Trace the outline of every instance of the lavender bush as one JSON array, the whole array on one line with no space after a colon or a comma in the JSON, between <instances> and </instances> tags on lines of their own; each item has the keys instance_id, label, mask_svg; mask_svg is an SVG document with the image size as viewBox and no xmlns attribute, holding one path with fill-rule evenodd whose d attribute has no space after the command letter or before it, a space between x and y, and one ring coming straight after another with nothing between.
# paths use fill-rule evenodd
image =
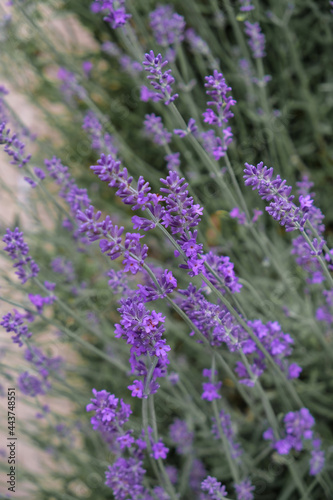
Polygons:
<instances>
[{"instance_id":1,"label":"lavender bush","mask_svg":"<svg viewBox=\"0 0 333 500\"><path fill-rule=\"evenodd\" d=\"M15 490L6 485L2 498L151 500L212 499L331 499L333 490L332 328L333 320L333 256L327 184L332 181L331 111L332 95L330 57L332 42L331 2L305 3L214 0L163 4L151 1L109 0L47 2L15 0L8 3L0 25L1 42L6 49L3 61L10 83L30 96L59 139L52 144L25 128L18 109L12 109L6 85L0 87L0 142L9 168L19 170L29 194L27 204L2 181L18 205L18 216L8 228L2 224L2 256L7 259L0 299L6 306L0 322L7 350L1 353L1 390L6 399L8 385L17 387L20 399L33 408L33 417L18 416L17 431L48 457L41 476L18 463ZM90 35L89 49L62 39L52 21L61 15ZM6 438L1 442L2 472L8 473ZM22 356L22 364L12 364L9 353L14 350ZM20 212L30 221L23 228ZM60 411L65 402L71 402L68 411ZM322 196L314 194L314 179ZM56 103L62 112L52 112Z\"/></svg>"}]
</instances>

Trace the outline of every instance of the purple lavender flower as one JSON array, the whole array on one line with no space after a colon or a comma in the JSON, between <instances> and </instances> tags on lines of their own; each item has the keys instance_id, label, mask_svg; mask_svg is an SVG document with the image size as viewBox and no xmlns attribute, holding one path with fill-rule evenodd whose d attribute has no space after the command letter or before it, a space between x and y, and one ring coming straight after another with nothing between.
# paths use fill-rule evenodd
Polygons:
<instances>
[{"instance_id":1,"label":"purple lavender flower","mask_svg":"<svg viewBox=\"0 0 333 500\"><path fill-rule=\"evenodd\" d=\"M171 142L172 135L163 125L161 116L157 116L153 113L151 114L146 114L144 123L145 129L145 134L156 144L163 146Z\"/></svg>"},{"instance_id":2,"label":"purple lavender flower","mask_svg":"<svg viewBox=\"0 0 333 500\"><path fill-rule=\"evenodd\" d=\"M186 130L180 129L174 129L174 134L175 134L182 138L186 137L189 133L195 134L197 130L197 128L195 120L192 118L190 118L187 126Z\"/></svg>"},{"instance_id":3,"label":"purple lavender flower","mask_svg":"<svg viewBox=\"0 0 333 500\"><path fill-rule=\"evenodd\" d=\"M153 31L154 36L158 44L164 47L167 47L181 43L184 39L185 20L182 16L174 12L172 5L159 5L155 10L150 13L150 25Z\"/></svg>"},{"instance_id":4,"label":"purple lavender flower","mask_svg":"<svg viewBox=\"0 0 333 500\"><path fill-rule=\"evenodd\" d=\"M294 197L291 193L292 187L287 185L285 180L278 175L273 180L273 168L267 168L261 161L256 167L245 162L244 177L246 186L252 186L253 191L257 189L262 199L269 201L269 206L265 209L273 218L286 227L286 231L292 231L296 229L303 230L305 223L309 216L308 214L311 206L308 199L300 198L300 203L301 207L297 207L293 202Z\"/></svg>"},{"instance_id":5,"label":"purple lavender flower","mask_svg":"<svg viewBox=\"0 0 333 500\"><path fill-rule=\"evenodd\" d=\"M249 21L245 21L244 26L245 24L245 32L249 38L248 43L251 50L252 50L252 54L254 58L261 58L266 55L265 50L265 35L261 31L259 23L250 23Z\"/></svg>"},{"instance_id":6,"label":"purple lavender flower","mask_svg":"<svg viewBox=\"0 0 333 500\"><path fill-rule=\"evenodd\" d=\"M193 443L194 434L189 429L185 420L175 419L169 428L169 432L170 438L176 446L176 450L179 455L185 455L190 453L192 449Z\"/></svg>"},{"instance_id":7,"label":"purple lavender flower","mask_svg":"<svg viewBox=\"0 0 333 500\"><path fill-rule=\"evenodd\" d=\"M130 405L124 403L122 399L120 401L120 405L118 405L119 399L105 390L99 391L93 389L93 393L95 397L91 399L91 403L86 406L87 412L94 411L95 413L93 417L91 417L91 422L94 430L98 430L103 435L119 435L119 430L129 419L130 414L132 413Z\"/></svg>"},{"instance_id":8,"label":"purple lavender flower","mask_svg":"<svg viewBox=\"0 0 333 500\"><path fill-rule=\"evenodd\" d=\"M238 463L240 463L240 457L243 453L243 450L240 444L235 441L235 433L233 428L231 419L230 415L223 410L221 410L219 414L220 421L223 432L228 442L230 448L230 452L233 459ZM215 418L212 418L213 422L212 431L216 439L219 439L219 432L217 424Z\"/></svg>"},{"instance_id":9,"label":"purple lavender flower","mask_svg":"<svg viewBox=\"0 0 333 500\"><path fill-rule=\"evenodd\" d=\"M21 347L23 344L21 337L30 338L32 333L28 331L28 327L24 323L23 319L25 318L25 315L20 314L17 310L14 309L13 313L9 313L3 316L0 325L4 327L7 333L12 333L16 334L11 337L14 343L17 343Z\"/></svg>"},{"instance_id":10,"label":"purple lavender flower","mask_svg":"<svg viewBox=\"0 0 333 500\"><path fill-rule=\"evenodd\" d=\"M226 83L222 73L220 73L215 69L213 75L205 76L206 84L205 82L206 93L213 99L206 104L216 107L216 112L210 109L207 109L203 116L208 123L217 125L221 127L223 123L227 123L229 119L234 116L230 109L236 102L232 97L227 95L232 89Z\"/></svg>"},{"instance_id":11,"label":"purple lavender flower","mask_svg":"<svg viewBox=\"0 0 333 500\"><path fill-rule=\"evenodd\" d=\"M31 362L35 366L39 373L43 377L44 381L50 374L50 372L59 372L64 359L59 356L52 358L47 356L43 354L41 350L34 346L33 346L26 349L24 357L27 361Z\"/></svg>"},{"instance_id":12,"label":"purple lavender flower","mask_svg":"<svg viewBox=\"0 0 333 500\"><path fill-rule=\"evenodd\" d=\"M44 391L43 385L40 379L34 376L29 374L28 372L24 372L19 376L18 381L18 385L20 390L26 395L33 397L45 394L45 389Z\"/></svg>"},{"instance_id":13,"label":"purple lavender flower","mask_svg":"<svg viewBox=\"0 0 333 500\"><path fill-rule=\"evenodd\" d=\"M108 467L108 471L106 473L106 486L112 489L115 500L125 500L129 498L143 498L142 495L145 494L145 489L143 485L144 474L146 473L142 466L142 461L136 459L131 457L127 459L120 457L115 462L113 465Z\"/></svg>"},{"instance_id":14,"label":"purple lavender flower","mask_svg":"<svg viewBox=\"0 0 333 500\"><path fill-rule=\"evenodd\" d=\"M243 12L248 12L255 9L255 7L251 4L251 0L239 0L240 6L240 11Z\"/></svg>"},{"instance_id":15,"label":"purple lavender flower","mask_svg":"<svg viewBox=\"0 0 333 500\"><path fill-rule=\"evenodd\" d=\"M246 223L246 216L245 212L240 212L240 211L238 207L234 207L230 212L229 214L231 218L236 219L240 225L245 225Z\"/></svg>"},{"instance_id":16,"label":"purple lavender flower","mask_svg":"<svg viewBox=\"0 0 333 500\"><path fill-rule=\"evenodd\" d=\"M164 100L164 104L168 105L175 100L178 96L178 94L172 94L172 85L175 81L171 74L171 70L170 69L164 72L162 70L168 63L168 61L163 59L162 54L155 55L152 49L150 52L145 54L145 61L142 63L145 67L145 71L147 71L151 74L147 77L156 92L156 96L158 96L160 100Z\"/></svg>"},{"instance_id":17,"label":"purple lavender flower","mask_svg":"<svg viewBox=\"0 0 333 500\"><path fill-rule=\"evenodd\" d=\"M321 440L319 439L313 439L312 444L313 450L311 451L310 466L310 472L309 472L311 476L315 476L321 472L325 464L325 455L324 451L320 449L321 445Z\"/></svg>"},{"instance_id":18,"label":"purple lavender flower","mask_svg":"<svg viewBox=\"0 0 333 500\"><path fill-rule=\"evenodd\" d=\"M115 336L118 338L124 338L132 347L131 352L139 356L148 354L164 358L171 347L165 345L165 341L161 340L165 329L160 323L164 323L165 318L162 314L155 311L151 311L147 310L142 302L140 297L134 297L120 300L121 306L118 310L121 315L120 324L115 324Z\"/></svg>"},{"instance_id":19,"label":"purple lavender flower","mask_svg":"<svg viewBox=\"0 0 333 500\"><path fill-rule=\"evenodd\" d=\"M222 385L222 382L218 382L216 383L203 383L203 388L202 399L205 399L209 401L212 401L216 399L221 399L221 395L217 393L219 392L218 391Z\"/></svg>"},{"instance_id":20,"label":"purple lavender flower","mask_svg":"<svg viewBox=\"0 0 333 500\"><path fill-rule=\"evenodd\" d=\"M71 103L73 102L73 97L77 97L80 99L85 99L86 95L86 90L82 86L78 84L77 79L75 74L67 70L66 68L60 67L57 75L58 79L63 82L60 88L61 91L64 95L65 99Z\"/></svg>"},{"instance_id":21,"label":"purple lavender flower","mask_svg":"<svg viewBox=\"0 0 333 500\"><path fill-rule=\"evenodd\" d=\"M25 150L25 144L20 141L16 133L10 134L10 129L6 129L6 122L2 122L4 123L0 123L0 145L4 145L4 150L7 155L11 157L11 164L16 165L20 168L24 167L31 159L31 155L26 155Z\"/></svg>"},{"instance_id":22,"label":"purple lavender flower","mask_svg":"<svg viewBox=\"0 0 333 500\"><path fill-rule=\"evenodd\" d=\"M209 476L201 483L201 487L202 491L207 492L209 499L214 500L218 500L222 498L227 496L227 492L225 486L220 482L218 482L216 478L211 476Z\"/></svg>"},{"instance_id":23,"label":"purple lavender flower","mask_svg":"<svg viewBox=\"0 0 333 500\"><path fill-rule=\"evenodd\" d=\"M49 305L53 303L56 299L56 297L51 295L46 297L43 297L39 295L28 294L28 297L31 303L36 307L37 311L38 314L42 314L44 306L44 305L48 304Z\"/></svg>"},{"instance_id":24,"label":"purple lavender flower","mask_svg":"<svg viewBox=\"0 0 333 500\"><path fill-rule=\"evenodd\" d=\"M91 9L93 13L98 13L102 11L106 15L103 18L103 20L109 23L113 29L115 29L124 26L129 18L131 18L131 15L126 13L125 6L125 0L95 0L91 5Z\"/></svg>"},{"instance_id":25,"label":"purple lavender flower","mask_svg":"<svg viewBox=\"0 0 333 500\"><path fill-rule=\"evenodd\" d=\"M201 132L201 137L203 146L207 153L211 156L217 161L225 155L225 151L221 137L217 137L214 130L211 129L205 132Z\"/></svg>"},{"instance_id":26,"label":"purple lavender flower","mask_svg":"<svg viewBox=\"0 0 333 500\"><path fill-rule=\"evenodd\" d=\"M207 57L210 54L210 50L208 44L200 37L197 34L193 28L190 28L186 30L185 35L186 40L190 46L192 52L200 54Z\"/></svg>"},{"instance_id":27,"label":"purple lavender flower","mask_svg":"<svg viewBox=\"0 0 333 500\"><path fill-rule=\"evenodd\" d=\"M250 479L247 478L237 484L233 484L236 491L237 500L253 500L254 496L252 492L256 489L255 488L251 483Z\"/></svg>"},{"instance_id":28,"label":"purple lavender flower","mask_svg":"<svg viewBox=\"0 0 333 500\"><path fill-rule=\"evenodd\" d=\"M16 261L13 268L17 268L16 273L20 279L22 284L26 283L29 279L37 276L39 272L39 268L32 258L32 257L28 255L29 249L23 238L23 233L17 228L12 232L8 227L2 241L7 244L4 249L9 255L11 259Z\"/></svg>"},{"instance_id":29,"label":"purple lavender flower","mask_svg":"<svg viewBox=\"0 0 333 500\"><path fill-rule=\"evenodd\" d=\"M103 136L103 128L101 124L93 111L88 111L84 118L82 128L87 131L89 135L92 142L92 148L100 152L105 152L115 157L117 156L118 150L114 143L114 138L106 133Z\"/></svg>"},{"instance_id":30,"label":"purple lavender flower","mask_svg":"<svg viewBox=\"0 0 333 500\"><path fill-rule=\"evenodd\" d=\"M84 61L82 64L82 69L84 73L87 78L89 77L93 67L93 65L91 61Z\"/></svg>"},{"instance_id":31,"label":"purple lavender flower","mask_svg":"<svg viewBox=\"0 0 333 500\"><path fill-rule=\"evenodd\" d=\"M159 441L153 444L152 447L152 452L151 456L156 460L161 459L165 459L169 450L163 443L160 439Z\"/></svg>"},{"instance_id":32,"label":"purple lavender flower","mask_svg":"<svg viewBox=\"0 0 333 500\"><path fill-rule=\"evenodd\" d=\"M313 436L312 428L316 422L307 408L301 408L301 410L297 412L290 412L284 416L285 431L285 435L283 439L275 440L273 432L270 428L263 434L264 439L271 441L271 444L279 454L284 455L289 453L293 449L300 452L303 448L303 440L311 440Z\"/></svg>"},{"instance_id":33,"label":"purple lavender flower","mask_svg":"<svg viewBox=\"0 0 333 500\"><path fill-rule=\"evenodd\" d=\"M167 166L168 170L173 170L177 171L177 170L180 165L180 161L179 156L180 158L180 153L178 152L176 153L172 153L168 155L167 154L164 158L167 163Z\"/></svg>"}]
</instances>

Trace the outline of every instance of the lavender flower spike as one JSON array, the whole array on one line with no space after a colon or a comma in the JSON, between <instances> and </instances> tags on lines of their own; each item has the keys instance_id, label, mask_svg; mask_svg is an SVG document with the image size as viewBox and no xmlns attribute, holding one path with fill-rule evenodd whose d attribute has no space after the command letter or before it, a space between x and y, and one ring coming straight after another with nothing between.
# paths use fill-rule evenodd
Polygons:
<instances>
[{"instance_id":1,"label":"lavender flower spike","mask_svg":"<svg viewBox=\"0 0 333 500\"><path fill-rule=\"evenodd\" d=\"M30 278L37 276L39 272L39 268L32 258L32 257L28 255L29 249L28 245L24 241L23 237L23 233L17 228L13 231L8 228L5 235L2 241L7 244L4 249L9 255L11 259L16 261L13 267L18 269L16 272L20 279L22 284L26 283Z\"/></svg>"},{"instance_id":2,"label":"lavender flower spike","mask_svg":"<svg viewBox=\"0 0 333 500\"><path fill-rule=\"evenodd\" d=\"M245 33L249 38L248 42L249 46L252 51L253 58L261 58L266 55L265 50L265 37L261 30L259 23L250 23L249 21L245 21Z\"/></svg>"},{"instance_id":3,"label":"lavender flower spike","mask_svg":"<svg viewBox=\"0 0 333 500\"><path fill-rule=\"evenodd\" d=\"M178 96L178 94L172 94L172 90L171 86L175 81L171 74L171 70L170 69L164 72L162 70L169 62L163 58L161 54L155 55L152 49L150 52L145 54L145 61L142 63L145 67L145 71L147 71L151 74L147 77L156 92L156 96L158 96L160 100L164 100L165 105L168 105L175 100Z\"/></svg>"}]
</instances>

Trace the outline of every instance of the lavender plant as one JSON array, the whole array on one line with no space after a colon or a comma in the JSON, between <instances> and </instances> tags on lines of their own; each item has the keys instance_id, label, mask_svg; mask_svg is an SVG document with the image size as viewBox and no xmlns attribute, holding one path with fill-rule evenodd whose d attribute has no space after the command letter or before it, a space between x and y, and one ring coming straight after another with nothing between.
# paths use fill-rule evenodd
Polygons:
<instances>
[{"instance_id":1,"label":"lavender plant","mask_svg":"<svg viewBox=\"0 0 333 500\"><path fill-rule=\"evenodd\" d=\"M313 91L319 80L330 81L325 62L332 44L330 2L320 7L311 1L303 5L270 2L271 11L259 1L162 3L124 0L46 3L53 15L75 13L81 24L91 31L96 50L78 52L54 41L55 27L42 25L49 15L41 1L11 1L2 28L9 53L22 43L20 23L29 30L29 47L21 52L25 67L34 73L35 102L63 139L58 145L37 138L38 151L32 154L34 136L23 124L18 109L12 109L5 86L0 87L0 141L8 166L22 175L28 194L25 212L31 222L23 229L20 218L2 229L3 255L13 266L1 274L9 289L0 295L6 307L0 321L7 352L1 359L2 376L17 388L36 414L27 432L33 445L52 458L42 477L20 468L16 486L21 499L77 498L129 500L234 499L330 499L332 485L332 391L333 257L329 217L324 225L325 196L315 199L312 161L329 177L332 152L327 140L330 85ZM298 18L303 15L308 22L320 19L322 32L307 47L321 46L324 53L322 67L296 39L305 35ZM10 365L11 341L24 364ZM59 401L73 403L65 415L56 408ZM60 117L51 112L51 101L62 102ZM297 82L286 84L288 71ZM6 452L1 469L7 471Z\"/></svg>"}]
</instances>

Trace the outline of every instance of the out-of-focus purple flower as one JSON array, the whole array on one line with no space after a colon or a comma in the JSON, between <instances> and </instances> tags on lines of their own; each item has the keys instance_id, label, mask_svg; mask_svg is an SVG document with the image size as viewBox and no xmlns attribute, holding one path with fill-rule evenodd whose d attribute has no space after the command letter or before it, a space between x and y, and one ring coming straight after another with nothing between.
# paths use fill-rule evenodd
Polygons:
<instances>
[{"instance_id":1,"label":"out-of-focus purple flower","mask_svg":"<svg viewBox=\"0 0 333 500\"><path fill-rule=\"evenodd\" d=\"M152 447L152 452L151 456L155 459L157 460L161 458L161 459L165 459L169 450L163 443L160 439L158 442L153 444Z\"/></svg>"},{"instance_id":2,"label":"out-of-focus purple flower","mask_svg":"<svg viewBox=\"0 0 333 500\"><path fill-rule=\"evenodd\" d=\"M261 58L266 55L265 50L265 35L261 31L260 25L256 22L251 24L249 21L245 21L244 26L245 24L245 32L249 38L248 43L252 52L254 58Z\"/></svg>"},{"instance_id":3,"label":"out-of-focus purple flower","mask_svg":"<svg viewBox=\"0 0 333 500\"><path fill-rule=\"evenodd\" d=\"M240 11L243 12L248 12L255 9L255 7L251 4L251 0L239 0L240 6Z\"/></svg>"},{"instance_id":4,"label":"out-of-focus purple flower","mask_svg":"<svg viewBox=\"0 0 333 500\"><path fill-rule=\"evenodd\" d=\"M35 376L31 375L26 371L19 376L18 381L18 385L20 390L26 395L33 397L45 394L45 389L43 388L43 384L41 380Z\"/></svg>"},{"instance_id":5,"label":"out-of-focus purple flower","mask_svg":"<svg viewBox=\"0 0 333 500\"><path fill-rule=\"evenodd\" d=\"M230 212L229 214L231 218L236 219L240 225L245 225L246 223L246 215L245 213L240 211L238 207L234 207Z\"/></svg>"},{"instance_id":6,"label":"out-of-focus purple flower","mask_svg":"<svg viewBox=\"0 0 333 500\"><path fill-rule=\"evenodd\" d=\"M210 54L210 50L208 45L202 38L198 36L193 28L190 28L186 30L185 34L185 38L188 43L189 44L192 51L192 52L200 54L204 56L208 56Z\"/></svg>"},{"instance_id":7,"label":"out-of-focus purple flower","mask_svg":"<svg viewBox=\"0 0 333 500\"><path fill-rule=\"evenodd\" d=\"M235 432L233 428L231 419L230 415L223 410L221 410L219 414L220 421L223 432L228 442L230 448L230 452L232 457L237 463L241 462L240 458L243 453L243 449L239 443L235 441ZM219 428L216 422L215 418L212 418L213 422L212 431L216 439L219 439Z\"/></svg>"},{"instance_id":8,"label":"out-of-focus purple flower","mask_svg":"<svg viewBox=\"0 0 333 500\"><path fill-rule=\"evenodd\" d=\"M145 134L150 138L151 138L154 143L162 146L167 144L171 142L172 135L163 125L161 116L157 116L153 113L151 114L146 114L144 123L145 129Z\"/></svg>"},{"instance_id":9,"label":"out-of-focus purple flower","mask_svg":"<svg viewBox=\"0 0 333 500\"><path fill-rule=\"evenodd\" d=\"M56 299L56 297L51 295L49 296L43 297L39 295L28 294L28 297L31 303L36 307L38 315L39 313L40 315L43 311L44 305L49 305L53 303Z\"/></svg>"},{"instance_id":10,"label":"out-of-focus purple flower","mask_svg":"<svg viewBox=\"0 0 333 500\"><path fill-rule=\"evenodd\" d=\"M184 40L184 36L185 22L184 17L174 12L172 5L159 5L155 10L150 13L150 25L153 31L154 36L158 44L164 47L178 44Z\"/></svg>"},{"instance_id":11,"label":"out-of-focus purple flower","mask_svg":"<svg viewBox=\"0 0 333 500\"><path fill-rule=\"evenodd\" d=\"M309 474L312 476L319 474L322 470L325 464L325 455L324 451L320 449L321 445L321 440L319 439L314 439L312 442L312 446L313 448L311 452L310 465L310 470Z\"/></svg>"},{"instance_id":12,"label":"out-of-focus purple flower","mask_svg":"<svg viewBox=\"0 0 333 500\"><path fill-rule=\"evenodd\" d=\"M173 423L169 426L169 434L171 439L176 446L176 450L179 455L185 455L190 453L192 449L194 434L188 428L186 421L178 419L175 419Z\"/></svg>"},{"instance_id":13,"label":"out-of-focus purple flower","mask_svg":"<svg viewBox=\"0 0 333 500\"><path fill-rule=\"evenodd\" d=\"M82 69L84 73L87 78L89 77L93 67L93 65L91 61L84 61L82 64Z\"/></svg>"},{"instance_id":14,"label":"out-of-focus purple flower","mask_svg":"<svg viewBox=\"0 0 333 500\"><path fill-rule=\"evenodd\" d=\"M86 91L77 81L76 75L65 68L60 67L57 74L58 79L63 82L60 89L64 95L65 99L72 103L73 96L77 96L80 99L85 99L86 95Z\"/></svg>"},{"instance_id":15,"label":"out-of-focus purple flower","mask_svg":"<svg viewBox=\"0 0 333 500\"><path fill-rule=\"evenodd\" d=\"M212 401L216 399L221 399L221 395L217 393L219 392L218 391L222 385L222 382L218 382L216 383L203 383L203 388L202 399L205 399L209 401Z\"/></svg>"},{"instance_id":16,"label":"out-of-focus purple flower","mask_svg":"<svg viewBox=\"0 0 333 500\"><path fill-rule=\"evenodd\" d=\"M11 136L10 129L6 128L6 122L2 122L0 125L0 145L4 145L4 150L11 159L11 164L16 165L20 168L24 167L31 159L31 155L26 155L25 150L25 144L19 140L18 135L14 132Z\"/></svg>"},{"instance_id":17,"label":"out-of-focus purple flower","mask_svg":"<svg viewBox=\"0 0 333 500\"><path fill-rule=\"evenodd\" d=\"M225 151L221 137L217 137L214 130L210 129L210 130L201 133L201 137L203 146L207 153L213 157L217 161L225 155ZM230 127L229 130L230 132Z\"/></svg>"},{"instance_id":18,"label":"out-of-focus purple flower","mask_svg":"<svg viewBox=\"0 0 333 500\"><path fill-rule=\"evenodd\" d=\"M250 480L250 479L247 478L237 484L235 482L234 487L236 492L237 500L253 500L254 498L253 492L255 489Z\"/></svg>"},{"instance_id":19,"label":"out-of-focus purple flower","mask_svg":"<svg viewBox=\"0 0 333 500\"><path fill-rule=\"evenodd\" d=\"M201 484L201 489L208 494L209 499L214 500L218 500L227 496L228 492L227 494L226 487L220 482L218 482L216 478L211 476L208 476Z\"/></svg>"},{"instance_id":20,"label":"out-of-focus purple flower","mask_svg":"<svg viewBox=\"0 0 333 500\"><path fill-rule=\"evenodd\" d=\"M172 153L164 157L167 163L167 167L169 170L173 170L177 171L180 165L180 161L179 156L180 158L180 153L178 152L176 153Z\"/></svg>"},{"instance_id":21,"label":"out-of-focus purple flower","mask_svg":"<svg viewBox=\"0 0 333 500\"><path fill-rule=\"evenodd\" d=\"M126 13L125 6L125 0L95 0L91 5L91 9L93 13L98 13L102 11L104 15L103 20L109 23L113 29L115 29L124 26L129 18L131 18L131 15Z\"/></svg>"},{"instance_id":22,"label":"out-of-focus purple flower","mask_svg":"<svg viewBox=\"0 0 333 500\"><path fill-rule=\"evenodd\" d=\"M16 261L13 267L18 269L14 274L17 274L22 284L26 283L29 279L37 276L39 272L39 267L34 261L31 256L28 255L29 249L23 238L23 232L20 232L17 227L13 232L8 227L2 241L7 244L4 249L9 255L11 259Z\"/></svg>"},{"instance_id":23,"label":"out-of-focus purple flower","mask_svg":"<svg viewBox=\"0 0 333 500\"><path fill-rule=\"evenodd\" d=\"M146 72L147 70L150 74L147 78L150 82L156 92L156 96L158 96L160 100L164 100L164 104L168 105L175 100L178 96L178 94L172 94L172 85L175 81L171 74L171 70L170 69L164 72L162 71L164 67L168 64L168 61L164 59L161 54L155 55L152 49L150 52L145 54L145 59L143 63Z\"/></svg>"}]
</instances>

